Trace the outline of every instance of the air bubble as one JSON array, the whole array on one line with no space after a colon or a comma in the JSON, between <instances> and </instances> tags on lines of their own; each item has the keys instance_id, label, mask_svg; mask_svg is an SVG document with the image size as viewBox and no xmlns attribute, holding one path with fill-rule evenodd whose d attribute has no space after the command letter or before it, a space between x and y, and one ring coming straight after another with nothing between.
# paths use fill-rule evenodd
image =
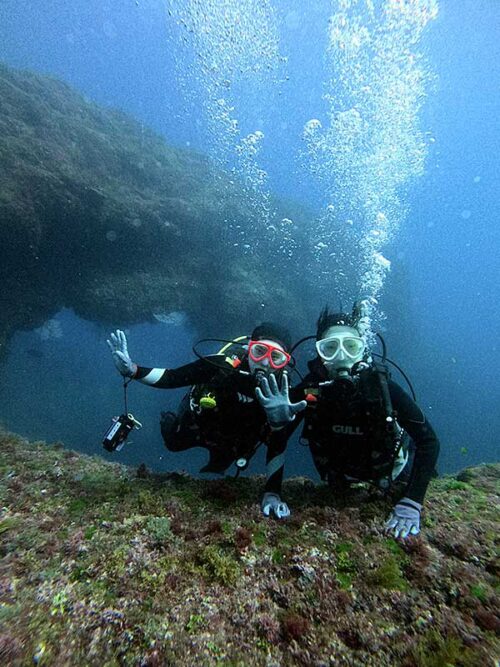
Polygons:
<instances>
[{"instance_id":1,"label":"air bubble","mask_svg":"<svg viewBox=\"0 0 500 667\"><path fill-rule=\"evenodd\" d=\"M324 284L326 295L333 289L347 301L362 293L373 301L382 291L390 262L383 254L384 247L395 235L405 216L408 204L401 195L412 180L424 174L425 157L435 138L420 130L419 110L432 74L418 51L420 40L428 24L437 14L437 0L387 1L375 3L370 0L338 0L329 22L328 37L325 123L313 117L303 126L303 155L312 174L323 188L322 195L327 204L318 218L314 246L317 251L328 245L335 257L326 265L324 253L316 252L318 283ZM370 316L379 308L372 304ZM384 7L378 12L378 3Z\"/></svg>"}]
</instances>

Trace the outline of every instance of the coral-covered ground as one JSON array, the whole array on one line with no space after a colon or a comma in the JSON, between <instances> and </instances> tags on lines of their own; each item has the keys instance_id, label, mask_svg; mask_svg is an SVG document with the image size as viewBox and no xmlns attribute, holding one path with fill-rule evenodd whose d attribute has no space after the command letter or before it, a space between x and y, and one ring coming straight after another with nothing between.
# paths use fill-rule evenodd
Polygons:
<instances>
[{"instance_id":1,"label":"coral-covered ground","mask_svg":"<svg viewBox=\"0 0 500 667\"><path fill-rule=\"evenodd\" d=\"M498 496L500 465L483 466L433 481L428 494L422 536L403 543L384 537L381 528L390 506L389 501L360 487L347 498L336 498L324 487L302 479L287 481L283 495L294 511L289 521L265 520L257 507L263 479L253 478L201 481L177 473L160 477L40 442L32 443L8 433L0 433L0 665L217 665L242 666L307 665L493 666L499 657L498 566L494 545L498 537Z\"/></svg>"}]
</instances>

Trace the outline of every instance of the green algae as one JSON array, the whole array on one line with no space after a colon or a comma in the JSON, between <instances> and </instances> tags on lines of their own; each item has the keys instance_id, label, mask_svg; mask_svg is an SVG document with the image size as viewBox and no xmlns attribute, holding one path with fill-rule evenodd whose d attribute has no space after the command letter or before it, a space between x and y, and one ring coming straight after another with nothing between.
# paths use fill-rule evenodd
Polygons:
<instances>
[{"instance_id":1,"label":"green algae","mask_svg":"<svg viewBox=\"0 0 500 667\"><path fill-rule=\"evenodd\" d=\"M279 548L274 548L276 549L273 549L271 558L273 563L279 565L283 564L286 560L286 552L283 550Z\"/></svg>"},{"instance_id":2,"label":"green algae","mask_svg":"<svg viewBox=\"0 0 500 667\"><path fill-rule=\"evenodd\" d=\"M384 561L377 566L374 570L367 575L367 581L372 585L383 589L390 590L406 591L408 588L408 583L404 577L401 565L397 558L389 554Z\"/></svg>"},{"instance_id":3,"label":"green algae","mask_svg":"<svg viewBox=\"0 0 500 667\"><path fill-rule=\"evenodd\" d=\"M262 525L257 527L253 532L253 541L256 547L260 547L264 546L267 542L267 535L266 531L265 526Z\"/></svg>"},{"instance_id":4,"label":"green algae","mask_svg":"<svg viewBox=\"0 0 500 667\"><path fill-rule=\"evenodd\" d=\"M241 574L241 569L238 563L233 557L226 553L216 545L211 545L204 548L197 558L204 571L207 573L208 577L213 579L224 585L230 586L234 586L237 582Z\"/></svg>"},{"instance_id":5,"label":"green algae","mask_svg":"<svg viewBox=\"0 0 500 667\"><path fill-rule=\"evenodd\" d=\"M188 620L185 625L186 632L192 633L202 628L205 624L205 620L203 616L199 614L191 614Z\"/></svg>"},{"instance_id":6,"label":"green algae","mask_svg":"<svg viewBox=\"0 0 500 667\"><path fill-rule=\"evenodd\" d=\"M467 490L471 488L469 484L455 479L451 479L446 481L446 482L443 486L443 490L446 491L463 490Z\"/></svg>"},{"instance_id":7,"label":"green algae","mask_svg":"<svg viewBox=\"0 0 500 667\"><path fill-rule=\"evenodd\" d=\"M487 587L481 584L479 584L471 587L470 591L471 595L479 600L483 603L487 601L488 597L487 593L488 591Z\"/></svg>"},{"instance_id":8,"label":"green algae","mask_svg":"<svg viewBox=\"0 0 500 667\"><path fill-rule=\"evenodd\" d=\"M412 653L415 667L479 667L479 663L474 655L474 652L467 648L459 637L455 636L448 636L444 637L434 630L430 630L419 642L417 646Z\"/></svg>"},{"instance_id":9,"label":"green algae","mask_svg":"<svg viewBox=\"0 0 500 667\"><path fill-rule=\"evenodd\" d=\"M172 537L171 526L171 520L167 517L163 516L161 517L151 517L146 521L145 529L157 544L161 544L167 541Z\"/></svg>"},{"instance_id":10,"label":"green algae","mask_svg":"<svg viewBox=\"0 0 500 667\"><path fill-rule=\"evenodd\" d=\"M2 534L17 527L21 522L19 518L11 517L6 518L0 521L0 534Z\"/></svg>"},{"instance_id":11,"label":"green algae","mask_svg":"<svg viewBox=\"0 0 500 667\"><path fill-rule=\"evenodd\" d=\"M358 570L357 564L353 556L354 544L349 542L342 542L335 545L335 552L336 556L335 561L335 566L336 570L335 575L340 587L345 590L348 590L352 588L354 576Z\"/></svg>"}]
</instances>

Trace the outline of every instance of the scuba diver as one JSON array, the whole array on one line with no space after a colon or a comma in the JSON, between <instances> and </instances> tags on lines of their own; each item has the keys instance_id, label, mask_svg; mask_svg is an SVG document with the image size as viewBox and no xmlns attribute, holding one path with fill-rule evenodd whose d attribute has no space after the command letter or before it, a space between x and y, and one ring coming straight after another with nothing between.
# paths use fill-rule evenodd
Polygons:
<instances>
[{"instance_id":1,"label":"scuba diver","mask_svg":"<svg viewBox=\"0 0 500 667\"><path fill-rule=\"evenodd\" d=\"M223 473L231 464L236 463L238 471L244 469L260 444L269 442L269 436L277 427L267 420L265 411L255 398L256 387L271 372L281 379L284 386L288 387L286 367L290 360L291 337L286 329L270 322L264 322L255 328L250 337L228 341L219 353L205 357L175 369L140 367L132 361L128 353L127 341L124 332L117 330L108 341L116 368L123 376L157 388L167 389L192 386L181 402L177 413L162 411L160 423L163 440L168 450L176 452L203 446L209 451L209 462L199 472ZM266 457L266 482L261 508L265 516L286 517L290 513L287 504L282 502L279 493L283 476L285 440L276 440L273 447L268 446ZM290 404L290 410L303 409L301 403L298 408Z\"/></svg>"},{"instance_id":2,"label":"scuba diver","mask_svg":"<svg viewBox=\"0 0 500 667\"><path fill-rule=\"evenodd\" d=\"M291 391L292 400L305 399L306 406L299 419L295 420L295 412L289 408L290 401L286 387L272 378L265 378L256 391L257 398L268 414L268 420L282 425L288 423L288 427L272 435L277 439L288 438L303 420L302 439L309 447L315 465L322 479L338 490L346 490L351 482L370 482L389 492L394 482L408 476L403 496L398 499L385 526L386 532L403 539L420 532L420 513L429 481L434 475L440 445L431 425L418 405L397 383L390 379L384 350L381 363L375 361L365 342L369 324L364 302L356 302L351 314L330 312L326 306L317 321L316 344L317 357L308 363L309 372L302 382ZM412 442L413 462L409 454L409 437Z\"/></svg>"}]
</instances>

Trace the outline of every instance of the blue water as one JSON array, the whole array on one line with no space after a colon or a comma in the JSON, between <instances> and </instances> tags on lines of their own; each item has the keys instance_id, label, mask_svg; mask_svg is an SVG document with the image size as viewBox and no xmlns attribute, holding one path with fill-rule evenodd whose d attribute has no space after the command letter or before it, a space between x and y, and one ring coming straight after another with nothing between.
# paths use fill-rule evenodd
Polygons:
<instances>
[{"instance_id":1,"label":"blue water","mask_svg":"<svg viewBox=\"0 0 500 667\"><path fill-rule=\"evenodd\" d=\"M411 376L420 401L442 440L440 471L451 471L473 463L497 460L500 424L499 387L500 366L498 345L500 265L498 260L500 207L498 198L500 133L498 124L500 97L495 74L500 57L500 6L496 0L440 0L438 18L427 28L419 46L436 78L427 88L427 98L418 116L419 127L430 136L423 175L410 181L404 198L408 214L385 253L393 265L380 299L388 317L383 326L391 356L400 362ZM180 27L167 15L166 4L158 0L86 0L33 2L4 0L0 6L0 59L7 64L57 76L100 104L119 107L165 136L170 143L211 153L213 137L195 101L186 96L178 69L184 67L187 82L197 60L179 47ZM108 332L65 311L56 316L63 336L42 340L38 332L19 332L12 341L0 384L0 420L9 428L33 438L64 441L68 446L101 455L100 438L112 415L121 411L121 383L113 368L105 342ZM263 131L265 138L259 159L268 173L267 189L280 196L296 198L316 212L325 204L322 188L295 159L304 146L301 129L311 118L325 119L327 108L321 97L327 77L325 58L327 21L337 3L318 3L307 9L297 0L274 2L280 53L289 58L255 99L253 90L235 86L241 132ZM145 425L118 459L129 464L142 461L162 469L183 468L195 471L205 459L202 451L168 455L163 449L157 428L159 409L174 408L183 391L162 392L135 385L130 390L131 408ZM191 344L201 332L159 323L129 327L131 355L144 364L172 367L192 360ZM307 453L295 448L288 471L310 473ZM298 337L314 331L313 322L297 333ZM261 457L251 470L262 470Z\"/></svg>"}]
</instances>

